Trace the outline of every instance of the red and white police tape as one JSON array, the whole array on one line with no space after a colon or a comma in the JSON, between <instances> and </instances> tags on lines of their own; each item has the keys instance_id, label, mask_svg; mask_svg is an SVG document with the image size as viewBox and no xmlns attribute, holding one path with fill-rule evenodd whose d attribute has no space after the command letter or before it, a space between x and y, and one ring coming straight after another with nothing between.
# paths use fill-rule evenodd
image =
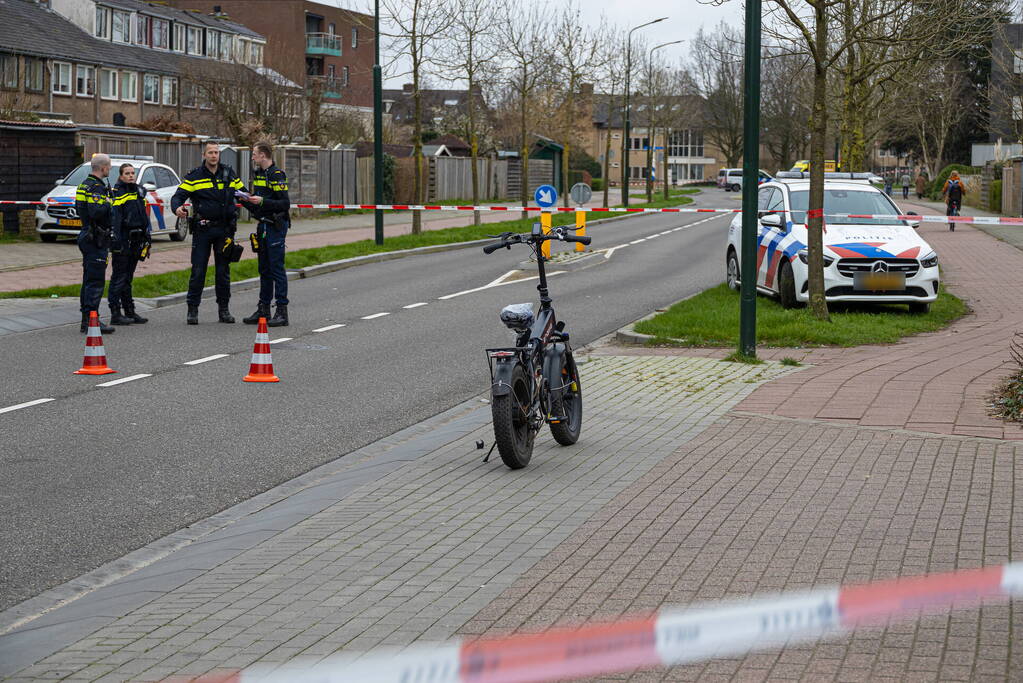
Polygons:
<instances>
[{"instance_id":1,"label":"red and white police tape","mask_svg":"<svg viewBox=\"0 0 1023 683\"><path fill-rule=\"evenodd\" d=\"M330 210L353 210L438 211L458 211L547 212L647 213L742 213L741 208L702 208L576 207L503 206L405 205L400 204L382 205L354 204L292 204L292 208ZM1023 218L1017 217L947 216L933 215L857 214L838 213L823 215L828 220L848 218L855 219L877 219L943 223L955 222L960 223L1023 225ZM39 201L24 201L0 200L0 205L47 205Z\"/></svg>"},{"instance_id":2,"label":"red and white police tape","mask_svg":"<svg viewBox=\"0 0 1023 683\"><path fill-rule=\"evenodd\" d=\"M286 664L215 673L194 680L205 682L224 681L396 683L539 683L681 664L814 640L860 626L878 624L897 616L913 616L928 608L976 606L981 598L1023 596L1023 562L1005 565L784 594L742 602L713 603L687 609L665 608L651 616L532 633L416 646L400 651L362 655L335 655L319 661L298 659Z\"/></svg>"}]
</instances>

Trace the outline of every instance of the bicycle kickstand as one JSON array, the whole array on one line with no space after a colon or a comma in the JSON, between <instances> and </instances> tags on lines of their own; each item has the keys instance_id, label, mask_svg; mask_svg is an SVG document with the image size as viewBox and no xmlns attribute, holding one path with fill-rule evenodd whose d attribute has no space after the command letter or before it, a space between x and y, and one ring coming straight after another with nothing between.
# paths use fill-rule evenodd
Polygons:
<instances>
[{"instance_id":1,"label":"bicycle kickstand","mask_svg":"<svg viewBox=\"0 0 1023 683\"><path fill-rule=\"evenodd\" d=\"M497 445L497 444L496 440L495 440L483 460L484 464L488 463L490 456Z\"/></svg>"}]
</instances>

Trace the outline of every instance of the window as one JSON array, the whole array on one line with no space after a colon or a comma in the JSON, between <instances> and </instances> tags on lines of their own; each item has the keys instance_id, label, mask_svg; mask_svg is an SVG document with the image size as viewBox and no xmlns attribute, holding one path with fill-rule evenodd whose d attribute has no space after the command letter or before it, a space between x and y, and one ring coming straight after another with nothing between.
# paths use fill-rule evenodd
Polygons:
<instances>
[{"instance_id":1,"label":"window","mask_svg":"<svg viewBox=\"0 0 1023 683\"><path fill-rule=\"evenodd\" d=\"M173 29L173 42L172 49L177 52L184 52L185 48L185 30L186 28L183 24L175 23Z\"/></svg>"},{"instance_id":2,"label":"window","mask_svg":"<svg viewBox=\"0 0 1023 683\"><path fill-rule=\"evenodd\" d=\"M249 41L245 39L239 38L236 42L234 57L234 62L241 64L245 64L247 61L249 53Z\"/></svg>"},{"instance_id":3,"label":"window","mask_svg":"<svg viewBox=\"0 0 1023 683\"><path fill-rule=\"evenodd\" d=\"M35 58L26 57L24 61L25 75L25 91L31 91L40 92L44 90L45 76L45 67L44 60Z\"/></svg>"},{"instance_id":4,"label":"window","mask_svg":"<svg viewBox=\"0 0 1023 683\"><path fill-rule=\"evenodd\" d=\"M95 92L95 68L90 66L76 65L76 94L79 96L94 96Z\"/></svg>"},{"instance_id":5,"label":"window","mask_svg":"<svg viewBox=\"0 0 1023 683\"><path fill-rule=\"evenodd\" d=\"M188 54L201 54L201 29L196 27L189 26L187 29L187 37L186 50Z\"/></svg>"},{"instance_id":6,"label":"window","mask_svg":"<svg viewBox=\"0 0 1023 683\"><path fill-rule=\"evenodd\" d=\"M129 12L115 11L112 14L112 37L113 41L123 43L131 43L131 15Z\"/></svg>"},{"instance_id":7,"label":"window","mask_svg":"<svg viewBox=\"0 0 1023 683\"><path fill-rule=\"evenodd\" d=\"M230 61L233 50L233 35L226 33L219 33L220 37L218 55L219 60L224 61Z\"/></svg>"},{"instance_id":8,"label":"window","mask_svg":"<svg viewBox=\"0 0 1023 683\"><path fill-rule=\"evenodd\" d=\"M104 99L111 99L116 100L118 96L118 71L109 69L100 69L100 96Z\"/></svg>"},{"instance_id":9,"label":"window","mask_svg":"<svg viewBox=\"0 0 1023 683\"><path fill-rule=\"evenodd\" d=\"M336 24L334 23L329 23L328 26L328 35L333 36L337 35L336 34Z\"/></svg>"},{"instance_id":10,"label":"window","mask_svg":"<svg viewBox=\"0 0 1023 683\"><path fill-rule=\"evenodd\" d=\"M137 73L128 71L120 71L120 85L121 97L123 101L132 102L137 102Z\"/></svg>"},{"instance_id":11,"label":"window","mask_svg":"<svg viewBox=\"0 0 1023 683\"><path fill-rule=\"evenodd\" d=\"M169 20L152 18L152 47L166 50L170 48L170 24Z\"/></svg>"},{"instance_id":12,"label":"window","mask_svg":"<svg viewBox=\"0 0 1023 683\"><path fill-rule=\"evenodd\" d=\"M644 166L638 167L630 167L629 172L629 177L632 179L645 179L647 176L648 167Z\"/></svg>"},{"instance_id":13,"label":"window","mask_svg":"<svg viewBox=\"0 0 1023 683\"><path fill-rule=\"evenodd\" d=\"M156 175L157 186L160 188L173 187L179 184L179 180L171 170L163 167L153 167Z\"/></svg>"},{"instance_id":14,"label":"window","mask_svg":"<svg viewBox=\"0 0 1023 683\"><path fill-rule=\"evenodd\" d=\"M1019 50L1013 50L1013 74L1023 74L1023 51Z\"/></svg>"},{"instance_id":15,"label":"window","mask_svg":"<svg viewBox=\"0 0 1023 683\"><path fill-rule=\"evenodd\" d=\"M160 98L160 77L152 74L145 74L143 85L143 102L151 104L159 104Z\"/></svg>"},{"instance_id":16,"label":"window","mask_svg":"<svg viewBox=\"0 0 1023 683\"><path fill-rule=\"evenodd\" d=\"M71 64L59 62L54 62L53 67L53 76L51 85L51 89L54 94L71 94Z\"/></svg>"},{"instance_id":17,"label":"window","mask_svg":"<svg viewBox=\"0 0 1023 683\"><path fill-rule=\"evenodd\" d=\"M96 11L95 36L99 38L108 39L110 36L110 11L107 7L97 6Z\"/></svg>"},{"instance_id":18,"label":"window","mask_svg":"<svg viewBox=\"0 0 1023 683\"><path fill-rule=\"evenodd\" d=\"M190 108L195 108L197 104L196 86L194 82L189 80L187 80L181 83L181 102L182 106Z\"/></svg>"},{"instance_id":19,"label":"window","mask_svg":"<svg viewBox=\"0 0 1023 683\"><path fill-rule=\"evenodd\" d=\"M702 157L704 153L703 131L698 129L687 129L683 130L675 130L671 131L668 137L668 157Z\"/></svg>"},{"instance_id":20,"label":"window","mask_svg":"<svg viewBox=\"0 0 1023 683\"><path fill-rule=\"evenodd\" d=\"M444 101L444 105L447 106L457 106L460 100L456 99L447 99L445 100Z\"/></svg>"},{"instance_id":21,"label":"window","mask_svg":"<svg viewBox=\"0 0 1023 683\"><path fill-rule=\"evenodd\" d=\"M357 48L358 44L358 27L353 27L351 31L351 48Z\"/></svg>"},{"instance_id":22,"label":"window","mask_svg":"<svg viewBox=\"0 0 1023 683\"><path fill-rule=\"evenodd\" d=\"M332 64L327 66L327 76L330 81L334 81L336 77L336 66Z\"/></svg>"},{"instance_id":23,"label":"window","mask_svg":"<svg viewBox=\"0 0 1023 683\"><path fill-rule=\"evenodd\" d=\"M262 66L263 62L263 45L253 42L251 48L251 59L250 64L254 66Z\"/></svg>"},{"instance_id":24,"label":"window","mask_svg":"<svg viewBox=\"0 0 1023 683\"><path fill-rule=\"evenodd\" d=\"M148 184L158 187L155 172L156 167L148 166L142 173L138 183L141 186Z\"/></svg>"},{"instance_id":25,"label":"window","mask_svg":"<svg viewBox=\"0 0 1023 683\"><path fill-rule=\"evenodd\" d=\"M649 145L649 137L634 137L630 139L630 150L645 150Z\"/></svg>"},{"instance_id":26,"label":"window","mask_svg":"<svg viewBox=\"0 0 1023 683\"><path fill-rule=\"evenodd\" d=\"M1023 99L1019 96L1012 96L1012 119L1015 121L1019 121L1023 120Z\"/></svg>"},{"instance_id":27,"label":"window","mask_svg":"<svg viewBox=\"0 0 1023 683\"><path fill-rule=\"evenodd\" d=\"M349 85L349 66L342 66L342 85L346 87Z\"/></svg>"},{"instance_id":28,"label":"window","mask_svg":"<svg viewBox=\"0 0 1023 683\"><path fill-rule=\"evenodd\" d=\"M151 40L150 36L151 30L151 17L139 14L136 21L136 30L135 43L141 45L151 45Z\"/></svg>"},{"instance_id":29,"label":"window","mask_svg":"<svg viewBox=\"0 0 1023 683\"><path fill-rule=\"evenodd\" d=\"M5 54L0 56L0 86L9 89L17 89L19 84L18 63L18 59L17 55Z\"/></svg>"},{"instance_id":30,"label":"window","mask_svg":"<svg viewBox=\"0 0 1023 683\"><path fill-rule=\"evenodd\" d=\"M207 28L206 35L205 50L204 52L205 56L215 58L217 53L217 32Z\"/></svg>"},{"instance_id":31,"label":"window","mask_svg":"<svg viewBox=\"0 0 1023 683\"><path fill-rule=\"evenodd\" d=\"M163 77L162 82L162 104L170 106L177 106L177 93L178 83L176 78L170 77Z\"/></svg>"}]
</instances>

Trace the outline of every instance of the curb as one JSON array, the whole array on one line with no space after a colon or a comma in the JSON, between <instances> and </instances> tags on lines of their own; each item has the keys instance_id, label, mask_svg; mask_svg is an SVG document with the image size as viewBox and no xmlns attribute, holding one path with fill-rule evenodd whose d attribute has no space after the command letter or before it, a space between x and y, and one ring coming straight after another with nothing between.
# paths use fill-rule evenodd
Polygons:
<instances>
[{"instance_id":1,"label":"curb","mask_svg":"<svg viewBox=\"0 0 1023 683\"><path fill-rule=\"evenodd\" d=\"M649 342L655 339L656 336L639 333L635 331L635 325L639 323L653 318L677 304L692 298L706 290L701 291L678 300L661 309L658 309L651 313L617 330L613 335L613 340L618 343L626 345L645 345Z\"/></svg>"}]
</instances>

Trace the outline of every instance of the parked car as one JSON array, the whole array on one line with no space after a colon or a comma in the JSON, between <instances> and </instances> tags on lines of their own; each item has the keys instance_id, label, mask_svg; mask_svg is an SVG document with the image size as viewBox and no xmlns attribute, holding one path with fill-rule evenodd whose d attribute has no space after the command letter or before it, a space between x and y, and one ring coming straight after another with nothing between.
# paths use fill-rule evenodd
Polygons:
<instances>
[{"instance_id":1,"label":"parked car","mask_svg":"<svg viewBox=\"0 0 1023 683\"><path fill-rule=\"evenodd\" d=\"M916 231L919 224L890 218L826 218L824 241L824 275L826 300L833 302L906 303L913 313L926 313L939 292L938 255ZM776 297L788 309L809 300L806 214L810 181L801 174L780 173L778 178L759 187L759 217L757 269L757 291ZM825 180L824 214L885 215L903 215L889 197L868 183L868 174L843 173ZM740 286L741 215L737 215L730 225L725 254L727 284L734 289Z\"/></svg>"},{"instance_id":2,"label":"parked car","mask_svg":"<svg viewBox=\"0 0 1023 683\"><path fill-rule=\"evenodd\" d=\"M742 183L743 169L739 168L721 169L718 178L718 186L728 191L741 191L742 187ZM772 179L771 174L760 168L759 175L758 184L762 184Z\"/></svg>"},{"instance_id":3,"label":"parked car","mask_svg":"<svg viewBox=\"0 0 1023 683\"><path fill-rule=\"evenodd\" d=\"M119 167L124 163L130 163L135 167L137 181L148 191L147 206L151 219L153 235L168 235L172 241L183 241L188 233L187 220L177 218L170 209L170 201L180 182L176 173L168 166L154 162L151 156L112 156L112 170L106 182L112 187L117 181ZM90 173L91 167L89 163L84 163L70 172L66 177L57 180L54 188L40 200L46 205L36 210L36 230L43 242L54 242L61 235L77 236L82 224L74 206L76 188Z\"/></svg>"}]
</instances>

